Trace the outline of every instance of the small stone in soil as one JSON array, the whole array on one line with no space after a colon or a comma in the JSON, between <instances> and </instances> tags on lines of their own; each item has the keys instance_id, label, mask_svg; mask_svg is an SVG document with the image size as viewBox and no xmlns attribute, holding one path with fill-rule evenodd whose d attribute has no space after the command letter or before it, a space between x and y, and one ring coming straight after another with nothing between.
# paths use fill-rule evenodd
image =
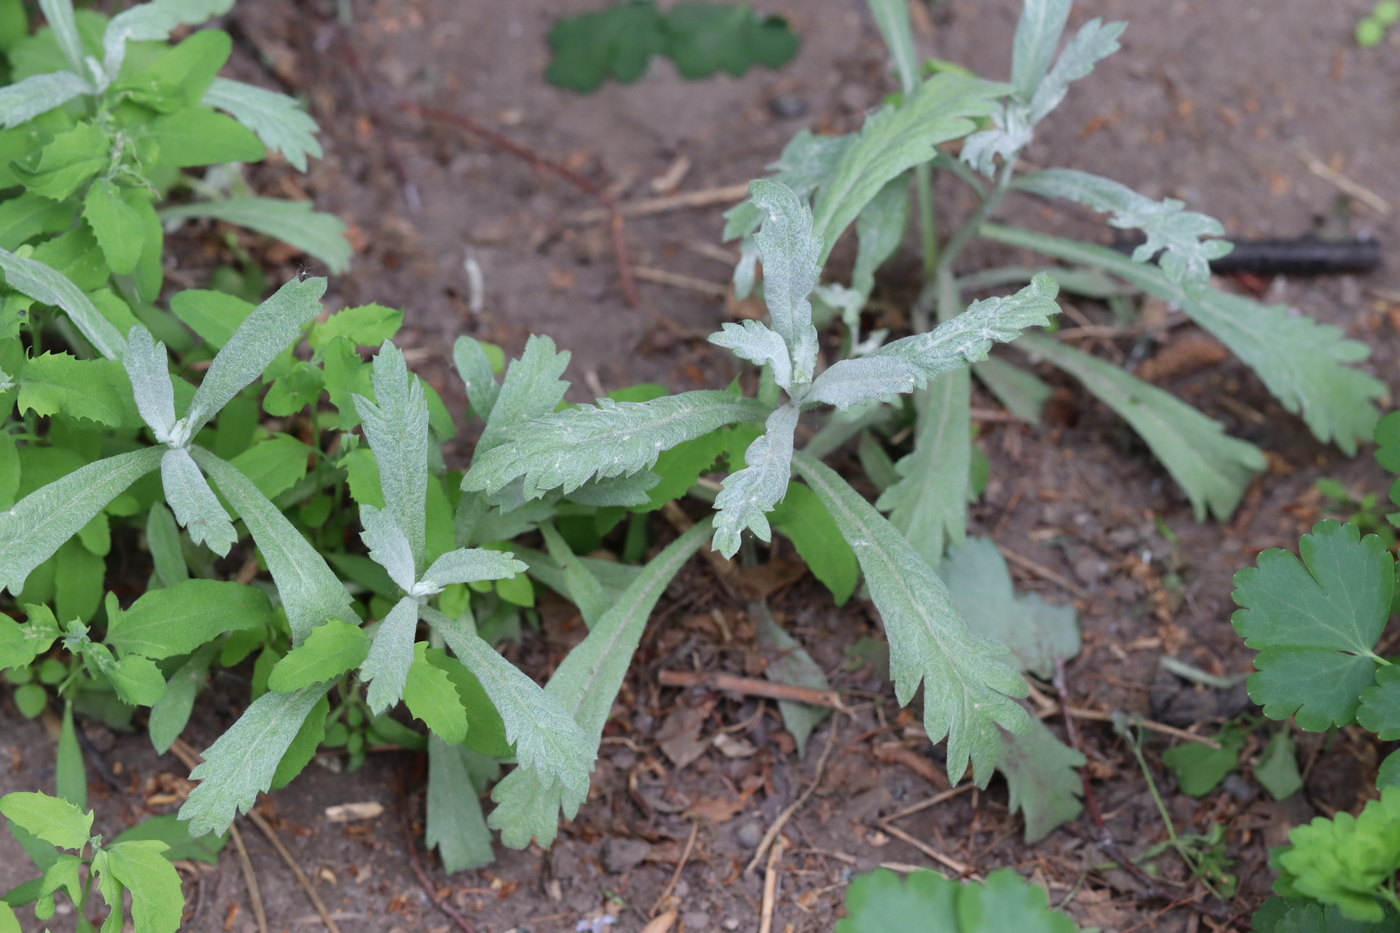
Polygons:
<instances>
[{"instance_id":1,"label":"small stone in soil","mask_svg":"<svg viewBox=\"0 0 1400 933\"><path fill-rule=\"evenodd\" d=\"M809 112L809 106L800 96L793 92L785 92L772 97L767 103L767 107L772 116L778 119L791 119L804 116Z\"/></svg>"},{"instance_id":2,"label":"small stone in soil","mask_svg":"<svg viewBox=\"0 0 1400 933\"><path fill-rule=\"evenodd\" d=\"M700 911L689 911L682 915L682 922L686 931L694 931L698 933L708 927L710 918L707 913Z\"/></svg>"},{"instance_id":3,"label":"small stone in soil","mask_svg":"<svg viewBox=\"0 0 1400 933\"><path fill-rule=\"evenodd\" d=\"M741 845L750 849L756 848L762 839L763 832L760 826L754 822L746 822L739 827L736 834L738 840Z\"/></svg>"},{"instance_id":4,"label":"small stone in soil","mask_svg":"<svg viewBox=\"0 0 1400 933\"><path fill-rule=\"evenodd\" d=\"M604 844L602 851L602 861L607 871L614 874L621 874L635 867L643 861L650 852L651 846L643 840L625 838L610 838Z\"/></svg>"}]
</instances>

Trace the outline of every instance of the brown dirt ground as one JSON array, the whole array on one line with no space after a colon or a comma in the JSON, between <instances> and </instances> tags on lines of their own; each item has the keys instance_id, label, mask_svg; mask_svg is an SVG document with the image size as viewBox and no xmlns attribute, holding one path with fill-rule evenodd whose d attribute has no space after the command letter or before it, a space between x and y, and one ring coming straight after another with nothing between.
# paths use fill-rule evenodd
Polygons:
<instances>
[{"instance_id":1,"label":"brown dirt ground","mask_svg":"<svg viewBox=\"0 0 1400 933\"><path fill-rule=\"evenodd\" d=\"M446 366L455 334L472 333L518 351L529 333L549 334L572 352L576 397L650 378L680 389L726 384L736 368L701 339L727 317L725 302L694 291L640 282L641 308L624 305L603 226L569 222L597 202L493 146L405 113L400 98L458 110L609 187L621 201L642 197L680 156L691 161L681 192L750 180L798 128L847 132L890 86L874 26L858 0L770 0L759 7L786 15L805 45L787 69L685 84L661 61L643 81L580 97L544 84L545 34L555 18L600 6L593 0L355 2L351 43L364 75L347 67L331 3L242 0L234 18L239 76L308 94L328 152L305 178L272 164L251 173L261 191L308 197L355 225L356 268L331 283L332 303L378 301L407 309L406 342L455 408L464 401ZM844 647L880 630L868 604L837 608L808 580L773 594L772 610L849 695L853 713L822 725L801 761L771 704L658 688L657 671L680 667L748 673L760 664L742 606L724 592L703 562L692 561L653 618L605 739L590 801L549 852L503 850L492 868L448 878L425 856L432 882L485 933L567 931L610 908L621 932L641 930L695 829L695 845L672 890L685 931L757 929L763 872L742 873L759 835L805 788L831 742L823 783L791 823L779 871L774 931L829 931L851 874L884 862L933 865L921 851L872 827L872 821L945 788L936 750L868 670L841 671ZM1020 587L1079 606L1086 649L1068 668L1068 692L1078 706L1146 714L1208 731L1241 704L1158 672L1164 652L1220 674L1247 671L1250 654L1229 629L1231 575L1264 547L1289 546L1319 515L1314 479L1335 475L1359 490L1383 492L1385 478L1367 455L1352 461L1313 440L1239 363L1230 360L1163 383L1269 452L1273 463L1228 524L1199 524L1170 480L1113 414L1065 379L1045 427L985 423L979 442L992 460L992 481L970 524L1076 587L1013 566ZM1297 143L1400 208L1395 146L1400 136L1400 38L1361 52L1350 33L1370 3L1081 0L1074 17L1130 18L1123 50L1076 87L1025 156L1031 163L1085 168L1219 216L1237 236L1298 236L1332 208L1337 191L1295 157ZM423 759L378 753L354 776L316 766L263 806L345 931L447 931L410 871L400 814L422 818ZM985 793L964 794L898 823L907 832L981 873L1007 865L1044 884L1080 923L1115 930L1228 928L1150 895L1136 878L1105 863L1088 816L1027 848L998 778ZM1155 770L1181 831L1224 823L1241 885L1231 908L1247 915L1270 885L1266 854L1296 821L1358 806L1384 748L1350 729L1324 749L1320 736L1298 735L1310 776L1305 794L1274 804L1248 779L1194 802ZM1370 277L1263 282L1271 293L1373 345L1369 368L1393 387L1400 309L1393 270ZM1140 771L1106 723L1081 724L1094 792L1111 837L1131 855L1165 836ZM90 731L118 786L91 785L101 832L171 809L150 794L182 790L178 760L153 755L145 738ZM921 51L1003 77L1018 5L1012 0L948 0L933 7ZM717 244L722 206L631 220L626 231L633 264L723 283L729 270L702 251ZM255 930L246 889L230 849L215 868L191 876L189 930ZM315 928L320 922L269 844L242 822L272 931ZM23 721L5 700L0 725L12 766L0 770L0 792L52 786L53 747L41 724ZM737 724L756 754L730 760L715 749L677 769L656 744L663 721L682 713L707 737ZM187 739L205 748L246 698L246 680L237 671L221 674L204 696ZM1005 217L1107 240L1087 215L1013 203ZM517 660L543 676L571 641L551 627L523 644ZM213 237L182 246L178 281L198 283L223 256ZM387 807L383 818L348 830L325 822L326 805L371 799ZM886 272L882 299L907 301L916 268L913 240ZM1351 227L1393 245L1400 237L1396 221L1357 203ZM21 853L0 837L0 890L27 877ZM462 261L471 254L485 273L484 307L473 314ZM295 273L299 257L258 247L274 279ZM1199 895L1167 856L1158 861L1176 899ZM623 871L603 853L630 838L641 861ZM1131 340L1095 340L1091 350L1122 362L1134 348ZM1009 259L1000 248L971 249L964 272ZM944 224L968 207L950 186L938 192ZM1180 537L1175 549L1153 526L1157 515ZM692 822L681 813L700 804L713 818ZM1164 589L1166 568L1178 568L1182 587ZM1107 311L1084 304L1083 314L1106 322ZM1150 744L1154 768L1166 741Z\"/></svg>"}]
</instances>

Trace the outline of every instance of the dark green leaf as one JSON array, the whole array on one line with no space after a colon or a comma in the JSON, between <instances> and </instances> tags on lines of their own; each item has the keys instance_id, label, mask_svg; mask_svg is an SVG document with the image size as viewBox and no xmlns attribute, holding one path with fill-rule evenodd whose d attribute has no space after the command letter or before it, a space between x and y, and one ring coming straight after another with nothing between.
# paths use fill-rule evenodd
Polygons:
<instances>
[{"instance_id":1,"label":"dark green leaf","mask_svg":"<svg viewBox=\"0 0 1400 933\"><path fill-rule=\"evenodd\" d=\"M1253 769L1255 779L1277 800L1282 800L1290 796L1304 785L1297 763L1295 746L1288 728L1284 727L1274 734Z\"/></svg>"},{"instance_id":2,"label":"dark green leaf","mask_svg":"<svg viewBox=\"0 0 1400 933\"><path fill-rule=\"evenodd\" d=\"M268 679L269 689L287 693L311 685L335 680L344 673L357 667L365 660L369 649L369 640L360 627L336 619L332 619L312 629L304 644L294 649L277 663Z\"/></svg>"},{"instance_id":3,"label":"dark green leaf","mask_svg":"<svg viewBox=\"0 0 1400 933\"><path fill-rule=\"evenodd\" d=\"M777 505L770 517L771 524L791 540L811 571L832 593L837 606L843 605L852 594L859 576L859 567L854 551L841 534L830 514L817 496L804 484L794 481L789 484L784 500Z\"/></svg>"},{"instance_id":4,"label":"dark green leaf","mask_svg":"<svg viewBox=\"0 0 1400 933\"><path fill-rule=\"evenodd\" d=\"M272 620L272 607L266 595L256 588L233 582L191 579L166 588L145 593L128 609L109 621L107 642L121 651L159 659L190 653L224 632L263 626Z\"/></svg>"},{"instance_id":5,"label":"dark green leaf","mask_svg":"<svg viewBox=\"0 0 1400 933\"><path fill-rule=\"evenodd\" d=\"M130 274L134 269L142 251L145 226L142 216L124 197L124 191L107 178L98 178L90 186L84 200L83 216L91 227L112 271L120 275Z\"/></svg>"},{"instance_id":6,"label":"dark green leaf","mask_svg":"<svg viewBox=\"0 0 1400 933\"><path fill-rule=\"evenodd\" d=\"M467 717L452 679L444 669L426 660L427 644L420 642L414 645L415 659L409 670L402 697L412 714L426 724L432 732L450 744L462 744L468 733Z\"/></svg>"},{"instance_id":7,"label":"dark green leaf","mask_svg":"<svg viewBox=\"0 0 1400 933\"><path fill-rule=\"evenodd\" d=\"M1083 785L1078 770L1086 764L1085 757L1059 741L1039 719L1031 716L1029 731L1023 735L1003 733L1002 753L998 765L1008 782L1010 811L1022 811L1025 821L1025 840L1028 845L1038 842L1060 825L1074 819L1082 810Z\"/></svg>"},{"instance_id":8,"label":"dark green leaf","mask_svg":"<svg viewBox=\"0 0 1400 933\"><path fill-rule=\"evenodd\" d=\"M169 847L162 853L167 860L193 859L212 865L217 864L218 854L228 842L228 835L210 835L197 839L190 836L187 825L173 813L149 817L120 833L113 842L117 844L131 841L152 840L164 843Z\"/></svg>"},{"instance_id":9,"label":"dark green leaf","mask_svg":"<svg viewBox=\"0 0 1400 933\"><path fill-rule=\"evenodd\" d=\"M183 731L188 721L196 695L205 682L209 667L219 647L211 643L204 646L188 658L168 679L164 693L151 708L148 723L148 730L153 746L158 754L164 754Z\"/></svg>"},{"instance_id":10,"label":"dark green leaf","mask_svg":"<svg viewBox=\"0 0 1400 933\"><path fill-rule=\"evenodd\" d=\"M800 42L781 17L761 16L744 4L725 4L705 2L680 2L671 8L665 19L667 50L681 76L691 80L707 77L721 70L735 77L741 77L754 63L776 68L788 62L797 52Z\"/></svg>"},{"instance_id":11,"label":"dark green leaf","mask_svg":"<svg viewBox=\"0 0 1400 933\"><path fill-rule=\"evenodd\" d=\"M438 848L445 872L450 873L484 867L494 861L490 832L483 817L479 798L471 777L472 759L481 757L467 748L447 744L435 735L428 739L429 774L428 779L426 845Z\"/></svg>"},{"instance_id":12,"label":"dark green leaf","mask_svg":"<svg viewBox=\"0 0 1400 933\"><path fill-rule=\"evenodd\" d=\"M13 167L18 179L31 191L57 201L64 200L105 167L108 161L111 139L92 122L84 121L69 130L59 133L26 164L18 164Z\"/></svg>"},{"instance_id":13,"label":"dark green leaf","mask_svg":"<svg viewBox=\"0 0 1400 933\"><path fill-rule=\"evenodd\" d=\"M241 470L264 495L271 499L290 488L306 475L309 455L313 452L307 445L288 435L279 434L249 448L229 461Z\"/></svg>"},{"instance_id":14,"label":"dark green leaf","mask_svg":"<svg viewBox=\"0 0 1400 933\"><path fill-rule=\"evenodd\" d=\"M187 289L176 293L170 299L170 310L207 343L216 349L223 348L238 327L254 310L256 306L234 296L218 291Z\"/></svg>"},{"instance_id":15,"label":"dark green leaf","mask_svg":"<svg viewBox=\"0 0 1400 933\"><path fill-rule=\"evenodd\" d=\"M554 54L546 72L547 80L552 84L585 93L595 90L609 76L625 83L636 81L645 71L651 55L665 53L667 41L662 17L653 3L647 2L623 2L604 10L557 21L549 33L548 42Z\"/></svg>"}]
</instances>

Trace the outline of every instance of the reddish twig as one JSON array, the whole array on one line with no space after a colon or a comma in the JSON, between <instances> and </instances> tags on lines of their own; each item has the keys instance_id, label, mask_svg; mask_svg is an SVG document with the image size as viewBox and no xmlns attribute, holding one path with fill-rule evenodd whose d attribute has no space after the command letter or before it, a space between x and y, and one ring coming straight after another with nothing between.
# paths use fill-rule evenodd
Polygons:
<instances>
[{"instance_id":1,"label":"reddish twig","mask_svg":"<svg viewBox=\"0 0 1400 933\"><path fill-rule=\"evenodd\" d=\"M405 804L402 813L403 836L411 867L420 885L434 906L451 920L462 933L477 933L473 924L459 913L438 894L423 868L419 859L413 837L412 822Z\"/></svg>"},{"instance_id":2,"label":"reddish twig","mask_svg":"<svg viewBox=\"0 0 1400 933\"><path fill-rule=\"evenodd\" d=\"M661 686L686 688L699 686L715 690L778 700L787 700L836 709L843 709L838 692L770 682L721 673L704 673L677 671L660 671L658 680Z\"/></svg>"}]
</instances>

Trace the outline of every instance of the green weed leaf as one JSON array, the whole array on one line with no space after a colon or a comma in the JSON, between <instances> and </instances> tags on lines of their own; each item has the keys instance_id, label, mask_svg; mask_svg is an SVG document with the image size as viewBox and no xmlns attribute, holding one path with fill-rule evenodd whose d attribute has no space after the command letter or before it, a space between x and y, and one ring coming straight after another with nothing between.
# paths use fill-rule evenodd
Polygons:
<instances>
[{"instance_id":1,"label":"green weed leaf","mask_svg":"<svg viewBox=\"0 0 1400 933\"><path fill-rule=\"evenodd\" d=\"M734 77L742 77L755 63L776 69L791 60L801 44L781 17L759 15L745 4L727 4L684 0L671 7L665 18L666 52L672 59L680 76L690 81L708 77L721 70Z\"/></svg>"},{"instance_id":2,"label":"green weed leaf","mask_svg":"<svg viewBox=\"0 0 1400 933\"><path fill-rule=\"evenodd\" d=\"M624 83L634 82L644 73L652 55L665 53L667 45L663 16L649 0L642 2L621 2L600 11L558 20L550 30L548 42L554 55L546 71L546 78L551 84L583 93L593 92L609 77Z\"/></svg>"},{"instance_id":3,"label":"green weed leaf","mask_svg":"<svg viewBox=\"0 0 1400 933\"><path fill-rule=\"evenodd\" d=\"M162 208L159 212L161 222L198 218L207 218L225 221L281 240L324 263L331 274L341 274L348 270L353 251L345 236L346 224L334 215L314 210L311 202L259 197L239 197L218 201L202 201Z\"/></svg>"},{"instance_id":4,"label":"green weed leaf","mask_svg":"<svg viewBox=\"0 0 1400 933\"><path fill-rule=\"evenodd\" d=\"M1195 742L1185 742L1165 751L1162 756L1163 763L1176 777L1180 791L1191 797L1201 797L1211 792L1238 766L1245 739L1250 731L1247 727L1237 723L1229 723L1213 737L1220 747L1215 749Z\"/></svg>"},{"instance_id":5,"label":"green weed leaf","mask_svg":"<svg viewBox=\"0 0 1400 933\"><path fill-rule=\"evenodd\" d=\"M771 539L771 530L766 515L786 494L792 469L793 441L799 414L797 406L788 403L774 410L765 423L765 432L749 445L744 455L746 467L729 475L715 501L716 515L713 548L728 558L738 551L742 529L748 528L765 543Z\"/></svg>"},{"instance_id":6,"label":"green weed leaf","mask_svg":"<svg viewBox=\"0 0 1400 933\"><path fill-rule=\"evenodd\" d=\"M1360 536L1356 527L1329 520L1320 522L1298 542L1303 561L1279 548L1260 552L1256 567L1239 571L1234 578L1233 600L1241 607L1232 617L1232 625L1249 647L1259 649L1248 684L1250 696L1272 720L1294 715L1299 726L1312 732L1349 724L1356 716L1361 692L1374 683L1376 664L1373 648L1390 615L1395 579L1392 558L1377 535Z\"/></svg>"},{"instance_id":7,"label":"green weed leaf","mask_svg":"<svg viewBox=\"0 0 1400 933\"><path fill-rule=\"evenodd\" d=\"M80 850L89 842L94 815L91 811L85 813L77 806L63 799L36 792L15 792L0 798L0 813L25 830L57 848Z\"/></svg>"},{"instance_id":8,"label":"green weed leaf","mask_svg":"<svg viewBox=\"0 0 1400 933\"><path fill-rule=\"evenodd\" d=\"M62 634L52 610L44 604L24 606L28 619L23 626L7 616L0 618L0 670L25 668L29 666L37 656L45 652Z\"/></svg>"},{"instance_id":9,"label":"green weed leaf","mask_svg":"<svg viewBox=\"0 0 1400 933\"><path fill-rule=\"evenodd\" d=\"M1026 933L1077 933L1078 929L1066 915L1050 910L1044 888L1027 882L1009 868L991 872L984 883L952 881L926 869L912 872L904 879L890 869L880 868L853 878L846 896L846 917L836 923L835 933L888 933L893 930L924 930L942 933L1000 933L1013 930Z\"/></svg>"},{"instance_id":10,"label":"green weed leaf","mask_svg":"<svg viewBox=\"0 0 1400 933\"><path fill-rule=\"evenodd\" d=\"M144 241L144 221L139 212L124 199L122 189L108 179L98 178L90 185L84 200L83 216L93 230L109 266L114 273L124 275L133 271L140 256Z\"/></svg>"},{"instance_id":11,"label":"green weed leaf","mask_svg":"<svg viewBox=\"0 0 1400 933\"><path fill-rule=\"evenodd\" d=\"M1276 853L1272 860L1283 874L1275 886L1276 892L1283 886L1329 905L1335 905L1351 920L1375 923L1384 919L1381 888L1389 888L1400 860L1400 788L1386 787L1378 800L1370 800L1357 818L1344 811L1331 820L1319 816L1309 824L1294 828L1289 834L1290 846Z\"/></svg>"},{"instance_id":12,"label":"green weed leaf","mask_svg":"<svg viewBox=\"0 0 1400 933\"><path fill-rule=\"evenodd\" d=\"M486 761L493 770L495 763L466 748L448 745L435 735L428 738L428 774L426 846L438 848L444 871L449 874L487 866L495 860L490 832L482 812L473 775L482 771Z\"/></svg>"},{"instance_id":13,"label":"green weed leaf","mask_svg":"<svg viewBox=\"0 0 1400 933\"><path fill-rule=\"evenodd\" d=\"M254 311L256 306L233 295L211 290L185 289L172 295L169 302L171 311L209 345L217 350L225 345L245 319Z\"/></svg>"},{"instance_id":14,"label":"green weed leaf","mask_svg":"<svg viewBox=\"0 0 1400 933\"><path fill-rule=\"evenodd\" d=\"M300 172L307 172L307 155L320 159L323 153L315 134L318 128L313 118L302 109L296 100L286 95L241 82L215 77L200 101L203 105L225 111L256 134L267 149L279 152Z\"/></svg>"},{"instance_id":15,"label":"green weed leaf","mask_svg":"<svg viewBox=\"0 0 1400 933\"><path fill-rule=\"evenodd\" d=\"M283 434L278 434L251 447L234 457L230 462L243 473L264 496L271 498L281 494L305 477L308 466L308 458L313 452L310 447L293 437Z\"/></svg>"},{"instance_id":16,"label":"green weed leaf","mask_svg":"<svg viewBox=\"0 0 1400 933\"><path fill-rule=\"evenodd\" d=\"M217 554L224 557L237 539L237 534L228 516L188 451L181 447L166 449L161 461L162 484L166 499L179 525L184 526L195 544L205 543Z\"/></svg>"},{"instance_id":17,"label":"green weed leaf","mask_svg":"<svg viewBox=\"0 0 1400 933\"><path fill-rule=\"evenodd\" d=\"M1025 822L1024 838L1027 844L1035 844L1060 825L1074 820L1082 810L1083 785L1078 770L1086 764L1086 757L1059 741L1038 718L1029 717L1030 727L1026 734L1003 733L999 768L1007 779L1011 812L1022 811Z\"/></svg>"},{"instance_id":18,"label":"green weed leaf","mask_svg":"<svg viewBox=\"0 0 1400 933\"><path fill-rule=\"evenodd\" d=\"M1360 693L1361 704L1357 711L1356 719L1363 728L1375 733L1381 741L1392 741L1400 737L1400 668L1393 665L1376 670L1375 683Z\"/></svg>"},{"instance_id":19,"label":"green weed leaf","mask_svg":"<svg viewBox=\"0 0 1400 933\"><path fill-rule=\"evenodd\" d=\"M174 867L164 855L166 844L155 840L117 842L106 849L109 869L132 894L132 920L136 929L153 933L174 933L179 929L185 904L179 877Z\"/></svg>"},{"instance_id":20,"label":"green weed leaf","mask_svg":"<svg viewBox=\"0 0 1400 933\"><path fill-rule=\"evenodd\" d=\"M842 536L830 514L817 496L801 482L790 482L783 500L775 506L770 518L772 526L789 538L816 578L830 589L837 606L843 605L852 595L859 576L859 567L852 547Z\"/></svg>"},{"instance_id":21,"label":"green weed leaf","mask_svg":"<svg viewBox=\"0 0 1400 933\"><path fill-rule=\"evenodd\" d=\"M433 734L452 745L460 744L465 740L469 726L465 710L456 688L444 665L434 664L425 642L413 644L413 660L408 670L402 692L404 701L411 713L426 724Z\"/></svg>"},{"instance_id":22,"label":"green weed leaf","mask_svg":"<svg viewBox=\"0 0 1400 933\"><path fill-rule=\"evenodd\" d=\"M393 337L402 326L404 312L377 304L371 304L345 309L329 316L326 321L312 323L306 340L313 350L318 350L335 337L346 336L355 346L379 346Z\"/></svg>"},{"instance_id":23,"label":"green weed leaf","mask_svg":"<svg viewBox=\"0 0 1400 933\"><path fill-rule=\"evenodd\" d=\"M9 287L43 304L60 308L66 312L73 323L98 353L110 360L120 360L126 348L121 332L102 315L89 297L67 277L40 261L20 257L0 248L0 268Z\"/></svg>"},{"instance_id":24,"label":"green weed leaf","mask_svg":"<svg viewBox=\"0 0 1400 933\"><path fill-rule=\"evenodd\" d=\"M1303 779L1297 763L1295 744L1292 739L1289 728L1285 726L1274 734L1253 769L1254 778L1276 800L1283 800L1303 787ZM1382 785L1378 777L1378 785Z\"/></svg>"},{"instance_id":25,"label":"green weed leaf","mask_svg":"<svg viewBox=\"0 0 1400 933\"><path fill-rule=\"evenodd\" d=\"M200 579L188 579L168 587L146 592L128 609L109 619L106 641L121 652L159 659L188 654L226 632L251 629L271 623L273 616L271 602L261 590L235 582Z\"/></svg>"},{"instance_id":26,"label":"green weed leaf","mask_svg":"<svg viewBox=\"0 0 1400 933\"><path fill-rule=\"evenodd\" d=\"M196 696L206 679L209 667L219 648L213 643L202 647L170 675L163 694L157 702L152 705L149 716L148 730L153 746L158 754L164 754L183 731L188 721Z\"/></svg>"},{"instance_id":27,"label":"green weed leaf","mask_svg":"<svg viewBox=\"0 0 1400 933\"><path fill-rule=\"evenodd\" d=\"M21 414L31 410L42 417L61 413L70 417L86 419L110 427L118 427L130 420L127 414L131 399L120 364L110 360L80 360L68 354L47 352L27 361L19 377L17 407Z\"/></svg>"},{"instance_id":28,"label":"green weed leaf","mask_svg":"<svg viewBox=\"0 0 1400 933\"><path fill-rule=\"evenodd\" d=\"M372 379L377 404L359 395L353 396L355 407L375 458L385 505L384 514L391 518L408 541L411 552L409 579L413 580L424 565L425 533L425 509L428 478L428 411L421 385L408 373L401 351L386 339L375 361Z\"/></svg>"},{"instance_id":29,"label":"green weed leaf","mask_svg":"<svg viewBox=\"0 0 1400 933\"><path fill-rule=\"evenodd\" d=\"M361 627L331 618L323 624L313 628L305 643L293 649L274 666L268 680L269 689L281 692L290 692L314 685L334 681L346 672L358 667L367 657L370 643Z\"/></svg>"}]
</instances>

